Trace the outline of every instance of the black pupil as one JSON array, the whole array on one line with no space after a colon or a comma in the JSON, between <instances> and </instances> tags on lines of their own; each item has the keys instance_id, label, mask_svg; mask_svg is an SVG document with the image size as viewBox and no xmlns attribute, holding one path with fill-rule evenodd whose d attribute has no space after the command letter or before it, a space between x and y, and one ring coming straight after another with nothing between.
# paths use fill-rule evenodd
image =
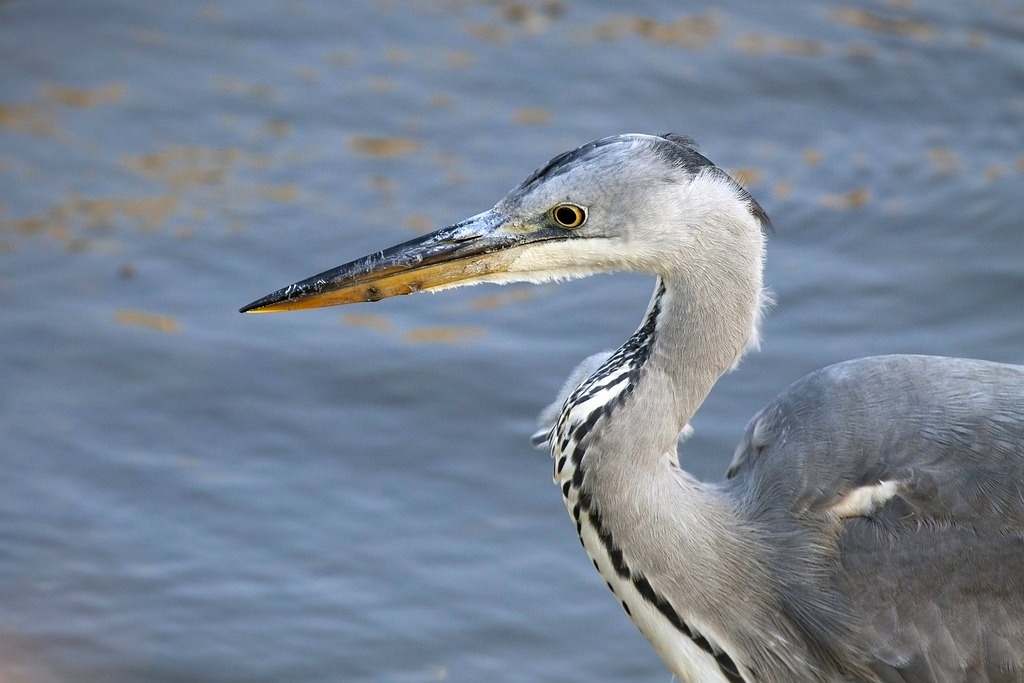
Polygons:
<instances>
[{"instance_id":1,"label":"black pupil","mask_svg":"<svg viewBox=\"0 0 1024 683\"><path fill-rule=\"evenodd\" d=\"M559 223L563 225L574 226L578 224L579 218L578 210L567 206L561 206L556 209L555 216Z\"/></svg>"}]
</instances>

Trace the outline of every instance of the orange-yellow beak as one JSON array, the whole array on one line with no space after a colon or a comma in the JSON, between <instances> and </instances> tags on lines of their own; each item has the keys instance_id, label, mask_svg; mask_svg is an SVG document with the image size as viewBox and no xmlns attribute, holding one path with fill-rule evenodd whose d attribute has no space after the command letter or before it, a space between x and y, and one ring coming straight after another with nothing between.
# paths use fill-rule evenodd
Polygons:
<instances>
[{"instance_id":1,"label":"orange-yellow beak","mask_svg":"<svg viewBox=\"0 0 1024 683\"><path fill-rule=\"evenodd\" d=\"M499 280L515 260L514 247L555 239L564 239L565 232L552 228L516 229L495 211L489 211L462 222L337 267L278 290L241 308L239 312L270 312L305 309L379 300L389 297L489 280Z\"/></svg>"}]
</instances>

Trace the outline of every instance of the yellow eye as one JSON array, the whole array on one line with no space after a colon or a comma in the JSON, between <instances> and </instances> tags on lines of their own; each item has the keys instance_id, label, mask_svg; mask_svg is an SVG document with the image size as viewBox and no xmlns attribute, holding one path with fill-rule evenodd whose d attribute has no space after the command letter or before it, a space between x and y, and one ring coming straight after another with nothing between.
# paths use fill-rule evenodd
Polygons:
<instances>
[{"instance_id":1,"label":"yellow eye","mask_svg":"<svg viewBox=\"0 0 1024 683\"><path fill-rule=\"evenodd\" d=\"M559 204L552 208L550 214L552 218L560 227L568 229L574 229L583 225L587 218L586 210L582 207L568 203Z\"/></svg>"}]
</instances>

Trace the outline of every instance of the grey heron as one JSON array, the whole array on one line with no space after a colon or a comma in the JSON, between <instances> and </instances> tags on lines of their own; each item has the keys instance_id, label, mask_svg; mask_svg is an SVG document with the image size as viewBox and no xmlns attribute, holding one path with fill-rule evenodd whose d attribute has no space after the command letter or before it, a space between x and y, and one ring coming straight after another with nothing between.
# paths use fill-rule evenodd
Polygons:
<instances>
[{"instance_id":1,"label":"grey heron","mask_svg":"<svg viewBox=\"0 0 1024 683\"><path fill-rule=\"evenodd\" d=\"M626 612L677 677L685 682L910 681L1024 681L1024 367L974 360L920 356L882 356L849 361L814 372L785 390L749 422L723 482L700 482L681 468L676 443L715 382L755 345L765 296L762 281L767 215L749 193L681 136L628 134L598 140L553 158L484 213L285 287L244 307L242 311L281 311L377 300L396 295L486 282L551 281L619 270L656 275L656 287L639 328L617 351L588 359L572 377L535 440L550 447L556 480L581 542Z\"/></svg>"}]
</instances>

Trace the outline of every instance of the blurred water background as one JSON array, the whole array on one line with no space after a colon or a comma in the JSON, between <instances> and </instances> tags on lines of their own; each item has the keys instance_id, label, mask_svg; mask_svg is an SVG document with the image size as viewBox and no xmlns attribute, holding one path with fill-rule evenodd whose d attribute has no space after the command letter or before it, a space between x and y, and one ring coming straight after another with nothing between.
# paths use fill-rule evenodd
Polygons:
<instances>
[{"instance_id":1,"label":"blurred water background","mask_svg":"<svg viewBox=\"0 0 1024 683\"><path fill-rule=\"evenodd\" d=\"M648 277L602 277L558 286L482 288L290 315L241 316L236 308L282 285L490 207L506 190L556 153L609 133L676 131L696 138L706 155L744 180L774 220L767 276L777 301L765 323L763 349L722 381L696 419L683 463L702 478L720 477L746 420L786 384L828 362L877 353L918 351L1024 363L1024 4L1007 0L668 3L559 0L285 1L3 0L0 17L0 682L668 681L668 672L625 617L580 548L551 479L549 457L528 447L534 418L583 356L618 344L635 328L650 292Z\"/></svg>"}]
</instances>

